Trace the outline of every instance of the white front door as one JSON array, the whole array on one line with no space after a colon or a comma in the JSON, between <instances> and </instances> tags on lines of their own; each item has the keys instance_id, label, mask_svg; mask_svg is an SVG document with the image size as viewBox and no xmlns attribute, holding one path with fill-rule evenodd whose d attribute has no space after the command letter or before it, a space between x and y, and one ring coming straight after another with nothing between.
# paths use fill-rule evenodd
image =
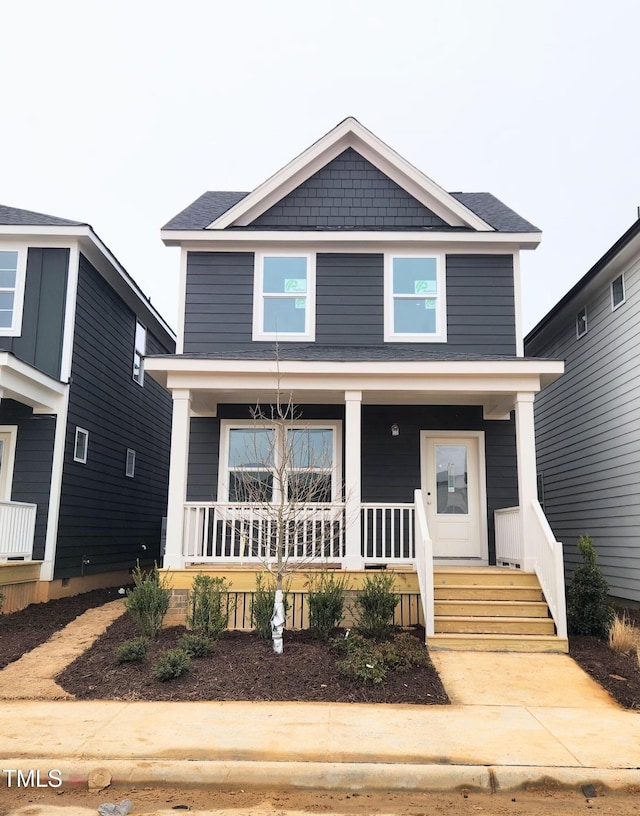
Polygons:
<instances>
[{"instance_id":1,"label":"white front door","mask_svg":"<svg viewBox=\"0 0 640 816\"><path fill-rule=\"evenodd\" d=\"M433 542L434 557L443 560L481 560L486 562L488 558L486 512L486 497L484 451L484 436L482 432L457 433L425 431L421 433L422 488L430 536Z\"/></svg>"}]
</instances>

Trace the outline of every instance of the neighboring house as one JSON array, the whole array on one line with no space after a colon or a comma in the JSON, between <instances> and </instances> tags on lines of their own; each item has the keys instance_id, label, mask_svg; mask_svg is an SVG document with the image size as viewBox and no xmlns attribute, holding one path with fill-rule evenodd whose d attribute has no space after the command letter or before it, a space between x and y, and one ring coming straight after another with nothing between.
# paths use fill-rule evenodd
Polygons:
<instances>
[{"instance_id":1,"label":"neighboring house","mask_svg":"<svg viewBox=\"0 0 640 816\"><path fill-rule=\"evenodd\" d=\"M579 536L586 533L593 538L601 567L614 597L640 602L640 373L637 350L640 339L640 223L638 219L526 337L527 353L561 358L566 361L566 374L539 394L535 403L540 496L553 531L563 541L568 578L581 560L576 546Z\"/></svg>"},{"instance_id":2,"label":"neighboring house","mask_svg":"<svg viewBox=\"0 0 640 816\"><path fill-rule=\"evenodd\" d=\"M137 559L148 564L159 558L162 519L166 511L171 413L171 397L153 380L144 375L142 356L175 351L174 335L90 225L0 205L0 560L0 587L5 594L5 612L31 602L124 582Z\"/></svg>"},{"instance_id":3,"label":"neighboring house","mask_svg":"<svg viewBox=\"0 0 640 816\"><path fill-rule=\"evenodd\" d=\"M318 479L319 489L306 509L317 524L306 529L305 550L349 571L354 585L369 568L398 569L398 584L408 593L420 591L427 633L433 645L470 644L465 632L480 634L474 642L508 649L509 633L539 633L519 648L565 648L535 591L514 586L535 581L534 571L544 575L559 634L564 637L563 580L557 580L558 553L536 499L533 399L541 387L561 374L561 362L524 359L520 314L519 253L540 243L540 231L488 193L447 193L352 118L348 118L252 192L207 192L162 228L164 243L181 248L181 295L177 355L146 360L147 370L173 393L173 427L165 567L171 571L176 593L187 590L193 563L233 578L235 588L251 590L246 565L260 569L260 526L239 489L239 474L250 473L274 500L272 466L254 455L261 434L278 432L268 420L257 423L251 418L251 406L274 404L277 385L299 408L298 428L312 434L330 458L319 468L302 455L289 478ZM492 612L487 592L477 600L462 584L507 584ZM335 524L331 547L314 547L314 531ZM532 624L514 620L524 609L526 618L542 615ZM507 562L521 571L494 569ZM517 610L515 597L526 599Z\"/></svg>"}]
</instances>

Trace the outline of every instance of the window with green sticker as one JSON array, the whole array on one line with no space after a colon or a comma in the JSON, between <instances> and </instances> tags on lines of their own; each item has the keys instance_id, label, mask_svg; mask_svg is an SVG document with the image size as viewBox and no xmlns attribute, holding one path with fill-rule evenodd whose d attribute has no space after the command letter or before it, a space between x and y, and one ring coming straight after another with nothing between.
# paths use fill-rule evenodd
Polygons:
<instances>
[{"instance_id":1,"label":"window with green sticker","mask_svg":"<svg viewBox=\"0 0 640 816\"><path fill-rule=\"evenodd\" d=\"M385 261L386 292L385 315L385 337L387 341L426 342L438 342L446 339L445 315L444 262L440 256L397 256L389 255Z\"/></svg>"},{"instance_id":2,"label":"window with green sticker","mask_svg":"<svg viewBox=\"0 0 640 816\"><path fill-rule=\"evenodd\" d=\"M285 340L313 339L314 294L312 257L308 255L263 255L257 254L256 260L254 319L254 340L279 338Z\"/></svg>"}]
</instances>

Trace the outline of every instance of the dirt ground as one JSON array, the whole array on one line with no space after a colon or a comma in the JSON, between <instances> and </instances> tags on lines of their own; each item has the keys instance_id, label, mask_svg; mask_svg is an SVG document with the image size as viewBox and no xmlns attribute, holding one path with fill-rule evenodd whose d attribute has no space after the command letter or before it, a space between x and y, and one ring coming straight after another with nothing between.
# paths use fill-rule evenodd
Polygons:
<instances>
[{"instance_id":1,"label":"dirt ground","mask_svg":"<svg viewBox=\"0 0 640 816\"><path fill-rule=\"evenodd\" d=\"M96 813L99 805L109 802L118 803L127 797L133 801L132 816L186 811L205 813L224 811L231 816L262 816L268 814L283 816L291 812L329 816L368 816L372 814L387 814L391 816L478 816L573 816L577 813L608 814L615 816L629 816L640 813L640 793L636 791L620 794L598 790L595 798L586 798L582 791L569 791L548 787L538 789L493 794L464 791L449 793L378 793L249 791L217 789L210 790L126 788L105 790L96 793L66 790L60 793L52 791L16 791L0 790L0 816L6 816L18 809L29 816L54 816L61 807L60 816L79 807L87 808L89 813Z\"/></svg>"}]
</instances>

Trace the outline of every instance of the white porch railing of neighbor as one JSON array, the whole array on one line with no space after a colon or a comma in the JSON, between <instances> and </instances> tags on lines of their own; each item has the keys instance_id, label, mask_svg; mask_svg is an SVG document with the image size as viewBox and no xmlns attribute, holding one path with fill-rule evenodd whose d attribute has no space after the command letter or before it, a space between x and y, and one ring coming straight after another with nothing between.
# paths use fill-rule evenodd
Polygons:
<instances>
[{"instance_id":1,"label":"white porch railing of neighbor","mask_svg":"<svg viewBox=\"0 0 640 816\"><path fill-rule=\"evenodd\" d=\"M0 502L0 561L16 559L32 560L37 505L33 504L17 502Z\"/></svg>"},{"instance_id":2,"label":"white porch railing of neighbor","mask_svg":"<svg viewBox=\"0 0 640 816\"><path fill-rule=\"evenodd\" d=\"M395 562L412 563L415 556L414 529L414 505L410 503L363 503L361 507L362 529L362 556L367 564Z\"/></svg>"},{"instance_id":3,"label":"white porch railing of neighbor","mask_svg":"<svg viewBox=\"0 0 640 816\"><path fill-rule=\"evenodd\" d=\"M433 544L429 533L426 515L421 490L416 490L414 494L415 504L415 561L425 622L425 634L427 639L434 634L434 582L433 559Z\"/></svg>"},{"instance_id":4,"label":"white porch railing of neighbor","mask_svg":"<svg viewBox=\"0 0 640 816\"><path fill-rule=\"evenodd\" d=\"M276 543L277 522L272 512L257 505L212 502L208 503L186 503L184 513L183 555L186 562L200 563L219 562L234 563L262 563L273 560L276 554ZM343 503L299 505L295 512L295 519L290 516L287 526L287 560L294 561L325 560L336 561L343 558L345 546L345 507Z\"/></svg>"},{"instance_id":5,"label":"white porch railing of neighbor","mask_svg":"<svg viewBox=\"0 0 640 816\"><path fill-rule=\"evenodd\" d=\"M563 550L562 544L556 540L538 500L534 499L532 503L532 522L527 530L527 558L533 565L555 624L558 637L567 638ZM520 529L520 507L495 510L496 560L498 564L510 564L521 566L524 562L525 554Z\"/></svg>"},{"instance_id":6,"label":"white porch railing of neighbor","mask_svg":"<svg viewBox=\"0 0 640 816\"><path fill-rule=\"evenodd\" d=\"M494 515L495 521L496 563L500 565L511 565L519 567L523 565L524 555L520 531L520 512L518 506L496 510Z\"/></svg>"}]
</instances>

